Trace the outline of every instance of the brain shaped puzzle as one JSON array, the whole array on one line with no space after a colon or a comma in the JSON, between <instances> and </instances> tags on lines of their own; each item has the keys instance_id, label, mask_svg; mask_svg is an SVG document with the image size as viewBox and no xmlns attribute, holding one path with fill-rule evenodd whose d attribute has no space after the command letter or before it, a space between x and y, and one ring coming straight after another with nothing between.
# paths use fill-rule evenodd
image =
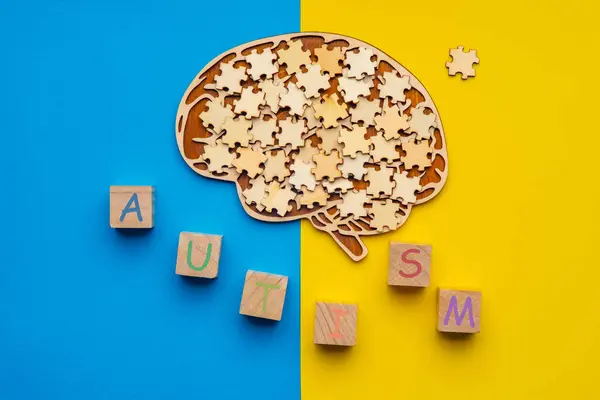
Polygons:
<instances>
[{"instance_id":1,"label":"brain shaped puzzle","mask_svg":"<svg viewBox=\"0 0 600 400\"><path fill-rule=\"evenodd\" d=\"M443 127L435 105L422 84L402 65L375 47L350 37L325 33L299 33L271 37L244 44L223 53L203 68L187 89L180 103L176 120L176 138L182 156L189 167L202 176L234 183L242 206L251 217L268 222L282 222L306 218L317 229L328 233L353 260L358 261L366 256L367 250L360 237L397 230L407 219L413 207L426 202L438 194L446 181L448 166Z\"/></svg>"}]
</instances>

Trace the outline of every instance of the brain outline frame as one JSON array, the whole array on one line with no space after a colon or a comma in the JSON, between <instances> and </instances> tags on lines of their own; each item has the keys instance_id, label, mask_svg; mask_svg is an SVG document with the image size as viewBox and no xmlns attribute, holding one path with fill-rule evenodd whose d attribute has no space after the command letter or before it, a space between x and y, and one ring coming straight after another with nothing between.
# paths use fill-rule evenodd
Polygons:
<instances>
[{"instance_id":1,"label":"brain outline frame","mask_svg":"<svg viewBox=\"0 0 600 400\"><path fill-rule=\"evenodd\" d=\"M190 168L202 176L235 183L240 201L247 214L256 219L268 222L283 222L307 218L317 230L326 231L355 262L367 256L368 250L360 238L398 229L407 219L413 206L425 203L435 197L444 186L448 173L448 157L442 121L433 100L420 81L401 64L377 48L357 39L332 33L307 32L288 34L265 38L240 45L217 56L198 73L182 97L175 122L176 138L181 155ZM346 79L351 66L342 61L343 73L329 74L329 88L320 88L317 97L295 99L294 103L305 110L302 117L289 112L291 107L282 107L274 111L270 107L278 102L261 91L266 82L281 96L289 85L298 86L296 75L307 71L306 54L292 54L301 50L309 53L312 64L319 64L314 50L335 49L338 55L353 51L352 60L358 60L362 50L369 55L357 67L363 76L350 79L369 83L369 96L361 95L358 101L378 102L379 106L373 117L385 115L386 110L399 109L401 122L412 126L393 132L384 132L372 122L350 122L352 112L357 106L357 101L346 101L340 88L338 78ZM312 156L338 154L342 163L346 157L341 157L344 144L340 142L336 149L325 148L319 135L329 132L353 131L358 126L357 132L368 132L360 139L369 141L369 149L368 162L363 163L364 174L360 180L350 177L324 178L318 192L310 192L306 186L296 187L290 184L291 166L302 162L315 164ZM264 144L251 138L252 129L234 133L244 141L250 137L247 147L239 142L222 144L228 131L210 124L227 121L227 127L238 122L246 129L247 121L256 121L256 111L262 121L277 120L277 132ZM334 106L348 110L346 117L334 120L336 127L324 126L324 118L315 119L314 113L306 113L306 109L327 101ZM278 146L281 120L304 124L304 129L301 136L304 146L295 143ZM261 202L268 202L268 207L247 200L244 194L254 187L245 167L249 159L257 163L252 170L258 190L266 188ZM381 85L394 80L390 72L395 74L396 82L405 82L408 75L410 87L394 98L386 87L387 98L379 98ZM378 178L377 185L383 188L375 195L373 183L366 180L368 176L376 176L384 168L394 169L385 174L393 177L388 183ZM270 59L274 67L257 64L253 74L247 72L253 66L247 61L263 54ZM283 150L286 164L270 165L269 182L264 183L265 155L268 162L278 159ZM243 76L245 70L245 80L232 83L232 90L222 84L227 78ZM368 201L357 206L350 204L350 199L361 198L370 187ZM391 160L383 155L380 145L390 146ZM420 160L420 164L406 168L403 160ZM274 209L273 204L283 204L288 197L287 210ZM408 154L405 149L425 148L421 154ZM222 161L212 162L205 154L219 155ZM314 200L313 205L300 204L303 196ZM319 201L317 193L326 193L325 205ZM300 66L287 66L295 60L303 60ZM285 58L277 56L291 44ZM369 59L373 62L374 72L369 76L369 67ZM248 110L238 110L237 103L247 105ZM267 72L255 79L259 67ZM250 149L243 151L245 159L241 160L240 148ZM294 86L290 97L299 95ZM339 209L342 203L345 211L343 216ZM287 73L287 68L301 72ZM333 104L334 95L341 100ZM214 148L206 154L206 146Z\"/></svg>"}]
</instances>

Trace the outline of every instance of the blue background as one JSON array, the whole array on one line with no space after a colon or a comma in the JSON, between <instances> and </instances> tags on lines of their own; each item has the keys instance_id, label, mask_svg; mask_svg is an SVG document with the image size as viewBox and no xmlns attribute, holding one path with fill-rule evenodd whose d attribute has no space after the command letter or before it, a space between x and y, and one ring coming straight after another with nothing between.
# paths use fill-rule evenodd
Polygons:
<instances>
[{"instance_id":1,"label":"blue background","mask_svg":"<svg viewBox=\"0 0 600 400\"><path fill-rule=\"evenodd\" d=\"M252 220L241 208L232 184L201 178L185 165L176 147L174 128L176 109L183 93L197 72L212 58L237 45L257 38L299 30L299 2L262 1L260 5L240 1L214 2L190 1L2 1L0 8L0 182L2 215L0 233L0 399L64 399L299 398L299 223L269 224ZM126 234L110 229L108 215L109 186L113 184L155 185L156 227L150 231ZM247 268L290 276L282 322L276 323L253 319L237 314ZM225 235L218 279L207 282L174 275L178 235L181 230Z\"/></svg>"}]
</instances>

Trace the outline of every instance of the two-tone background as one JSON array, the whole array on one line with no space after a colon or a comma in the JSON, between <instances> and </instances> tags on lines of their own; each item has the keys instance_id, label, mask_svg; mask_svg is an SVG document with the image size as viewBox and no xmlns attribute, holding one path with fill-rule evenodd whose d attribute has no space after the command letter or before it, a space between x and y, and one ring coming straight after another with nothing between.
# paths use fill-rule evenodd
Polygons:
<instances>
[{"instance_id":1,"label":"two-tone background","mask_svg":"<svg viewBox=\"0 0 600 400\"><path fill-rule=\"evenodd\" d=\"M0 6L0 399L367 399L591 399L600 397L595 378L600 350L600 328L596 242L599 232L597 158L600 142L594 114L598 108L597 4L591 1L503 1L426 2L305 0L301 2L87 1L3 1ZM435 101L444 124L449 154L449 179L439 198L415 209L405 226L396 232L365 240L371 254L361 263L352 263L327 235L305 223L267 224L252 220L242 210L232 185L194 175L181 159L175 143L174 117L181 96L194 75L216 55L252 39L301 30L337 32L369 42L402 63L421 80ZM483 290L482 333L467 339L443 336L435 331L436 286L476 288ZM156 229L142 234L121 234L108 226L108 189L111 184L156 185ZM174 275L178 234L181 230L224 234L220 274L215 282L190 281ZM396 291L386 286L387 249L390 240L433 244L432 286L422 291ZM239 316L238 309L246 269L290 276L282 322L270 323ZM318 299L359 303L357 346L349 351L330 351L312 345L314 304ZM448 49L460 45L477 49L481 62L475 79L464 82L447 76Z\"/></svg>"}]
</instances>

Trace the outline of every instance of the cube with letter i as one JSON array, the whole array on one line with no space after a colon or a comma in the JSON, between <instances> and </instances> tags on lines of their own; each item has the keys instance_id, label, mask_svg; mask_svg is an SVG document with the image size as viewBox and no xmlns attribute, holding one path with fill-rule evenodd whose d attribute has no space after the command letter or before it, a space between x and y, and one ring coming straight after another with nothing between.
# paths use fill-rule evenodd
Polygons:
<instances>
[{"instance_id":1,"label":"cube with letter i","mask_svg":"<svg viewBox=\"0 0 600 400\"><path fill-rule=\"evenodd\" d=\"M154 228L154 190L152 186L110 186L110 226L113 228Z\"/></svg>"},{"instance_id":2,"label":"cube with letter i","mask_svg":"<svg viewBox=\"0 0 600 400\"><path fill-rule=\"evenodd\" d=\"M424 287L429 286L430 278L430 271L432 248L430 245L422 245L403 243L395 243L390 243L388 274L388 285L395 286Z\"/></svg>"},{"instance_id":3,"label":"cube with letter i","mask_svg":"<svg viewBox=\"0 0 600 400\"><path fill-rule=\"evenodd\" d=\"M246 276L239 313L240 314L279 321L281 320L287 288L288 277L279 275L248 270Z\"/></svg>"},{"instance_id":4,"label":"cube with letter i","mask_svg":"<svg viewBox=\"0 0 600 400\"><path fill-rule=\"evenodd\" d=\"M314 331L314 343L322 345L349 346L353 346L356 344L357 312L357 305L351 304L316 302L316 311Z\"/></svg>"},{"instance_id":5,"label":"cube with letter i","mask_svg":"<svg viewBox=\"0 0 600 400\"><path fill-rule=\"evenodd\" d=\"M217 277L218 271L222 237L221 235L210 235L198 233L180 232L176 266L176 274L184 276L207 278L211 279Z\"/></svg>"},{"instance_id":6,"label":"cube with letter i","mask_svg":"<svg viewBox=\"0 0 600 400\"><path fill-rule=\"evenodd\" d=\"M441 332L466 333L476 333L480 332L481 300L482 293L478 291L471 291L444 289L440 288L438 294L438 318L437 329Z\"/></svg>"}]
</instances>

